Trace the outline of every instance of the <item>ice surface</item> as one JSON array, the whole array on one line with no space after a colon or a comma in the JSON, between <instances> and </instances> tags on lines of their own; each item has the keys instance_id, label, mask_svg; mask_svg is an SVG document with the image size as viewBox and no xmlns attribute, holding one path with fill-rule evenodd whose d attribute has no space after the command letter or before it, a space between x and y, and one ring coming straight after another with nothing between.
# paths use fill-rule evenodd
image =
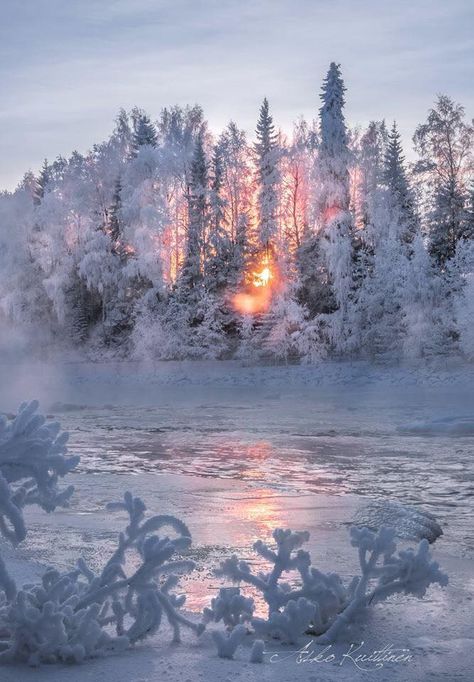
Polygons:
<instances>
[{"instance_id":1,"label":"ice surface","mask_svg":"<svg viewBox=\"0 0 474 682\"><path fill-rule=\"evenodd\" d=\"M471 416L449 417L411 423L399 427L400 433L407 433L417 435L434 435L441 436L445 435L462 436L474 436L474 415Z\"/></svg>"}]
</instances>

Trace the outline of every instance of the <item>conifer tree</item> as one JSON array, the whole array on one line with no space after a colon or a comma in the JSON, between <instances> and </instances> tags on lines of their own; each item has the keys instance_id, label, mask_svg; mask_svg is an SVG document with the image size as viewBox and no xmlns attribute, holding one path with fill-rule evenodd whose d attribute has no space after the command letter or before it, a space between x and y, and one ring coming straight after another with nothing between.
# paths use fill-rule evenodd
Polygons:
<instances>
[{"instance_id":1,"label":"conifer tree","mask_svg":"<svg viewBox=\"0 0 474 682\"><path fill-rule=\"evenodd\" d=\"M145 112L135 107L132 112L133 129L132 144L132 154L136 155L141 147L146 146L157 147L157 135L155 127L151 122L149 118Z\"/></svg>"},{"instance_id":2,"label":"conifer tree","mask_svg":"<svg viewBox=\"0 0 474 682\"><path fill-rule=\"evenodd\" d=\"M121 198L122 184L120 174L116 180L112 199L112 203L109 212L109 224L110 236L113 243L117 243L120 238L122 231L122 221L121 216L122 202Z\"/></svg>"},{"instance_id":3,"label":"conifer tree","mask_svg":"<svg viewBox=\"0 0 474 682\"><path fill-rule=\"evenodd\" d=\"M265 98L261 107L256 130L257 140L255 145L258 179L258 235L260 246L267 248L273 240L277 237L278 227L277 213L278 207L278 158L277 137L267 98Z\"/></svg>"},{"instance_id":4,"label":"conifer tree","mask_svg":"<svg viewBox=\"0 0 474 682\"><path fill-rule=\"evenodd\" d=\"M205 242L209 221L209 203L208 166L204 146L203 136L201 133L196 140L194 153L191 165L191 175L188 196L188 225L186 239L184 259L180 276L180 290L195 299L203 279L203 272L202 261L205 249Z\"/></svg>"},{"instance_id":5,"label":"conifer tree","mask_svg":"<svg viewBox=\"0 0 474 682\"><path fill-rule=\"evenodd\" d=\"M33 199L35 205L39 205L43 199L46 191L47 187L51 180L51 167L46 159L45 159L42 166L40 171L36 182L36 186L34 190Z\"/></svg>"},{"instance_id":6,"label":"conifer tree","mask_svg":"<svg viewBox=\"0 0 474 682\"><path fill-rule=\"evenodd\" d=\"M353 285L353 221L349 209L350 200L349 183L349 165L351 160L343 111L345 89L339 65L332 63L324 81L321 95L322 103L320 110L320 142L317 172L319 182L316 199L316 208L319 226L317 234L303 246L299 264L308 267L309 252L315 255L310 272L303 275L312 282L307 291L321 291L319 301L301 300L309 309L332 312L327 322L327 337L333 350L340 352L347 349L350 344L351 330L348 319Z\"/></svg>"},{"instance_id":7,"label":"conifer tree","mask_svg":"<svg viewBox=\"0 0 474 682\"><path fill-rule=\"evenodd\" d=\"M208 291L215 292L223 289L230 284L232 260L232 245L225 226L225 207L226 203L223 197L223 183L224 179L223 152L221 147L218 143L214 148L212 162L212 172L209 197L209 235L206 241L205 270L206 287Z\"/></svg>"},{"instance_id":8,"label":"conifer tree","mask_svg":"<svg viewBox=\"0 0 474 682\"><path fill-rule=\"evenodd\" d=\"M400 236L403 242L407 244L411 244L418 230L418 221L416 213L414 197L408 181L400 134L395 121L388 136L388 142L385 155L384 164L384 181L389 192L391 201L398 212L401 226L401 232Z\"/></svg>"}]
</instances>

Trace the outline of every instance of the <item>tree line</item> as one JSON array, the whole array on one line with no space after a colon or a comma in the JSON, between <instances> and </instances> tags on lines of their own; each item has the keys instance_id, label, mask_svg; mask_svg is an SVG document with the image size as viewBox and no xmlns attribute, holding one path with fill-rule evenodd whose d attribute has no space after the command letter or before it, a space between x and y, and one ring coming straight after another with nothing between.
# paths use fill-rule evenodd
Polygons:
<instances>
[{"instance_id":1,"label":"tree line","mask_svg":"<svg viewBox=\"0 0 474 682\"><path fill-rule=\"evenodd\" d=\"M314 121L298 120L290 136L276 128L267 98L262 102L253 143L233 121L218 135L211 134L200 106L164 108L155 122L141 109L119 112L111 137L86 153L45 162L38 173L28 172L14 192L0 193L0 314L4 323L22 332L27 346L38 349L77 349L91 356L142 357L160 359L239 357L248 360L270 359L315 362L327 357L382 359L396 361L451 354L474 358L474 238L473 127L462 106L440 95L412 137L418 160L407 165L397 125L375 120L364 130L349 127L344 118L345 88L339 64L332 63L322 85L320 113Z\"/></svg>"}]
</instances>

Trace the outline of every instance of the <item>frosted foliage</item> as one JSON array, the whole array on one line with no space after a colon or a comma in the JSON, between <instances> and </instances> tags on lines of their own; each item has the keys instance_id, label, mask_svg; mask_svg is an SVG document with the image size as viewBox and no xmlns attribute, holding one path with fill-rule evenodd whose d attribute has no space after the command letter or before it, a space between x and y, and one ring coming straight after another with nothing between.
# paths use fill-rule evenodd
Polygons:
<instances>
[{"instance_id":1,"label":"frosted foliage","mask_svg":"<svg viewBox=\"0 0 474 682\"><path fill-rule=\"evenodd\" d=\"M247 632L245 625L238 625L229 633L223 633L219 631L212 631L212 637L216 645L218 656L221 658L233 659L235 653L237 649L241 644Z\"/></svg>"},{"instance_id":2,"label":"frosted foliage","mask_svg":"<svg viewBox=\"0 0 474 682\"><path fill-rule=\"evenodd\" d=\"M334 217L334 211L346 211L349 207L349 178L348 167L350 155L347 143L346 127L343 112L345 101L344 95L345 89L339 65L332 63L324 82L321 96L322 104L320 111L320 135L321 139L318 162L319 180L318 204L323 224Z\"/></svg>"},{"instance_id":3,"label":"frosted foliage","mask_svg":"<svg viewBox=\"0 0 474 682\"><path fill-rule=\"evenodd\" d=\"M252 621L256 634L279 639L289 643L296 643L301 634L305 632L308 628L309 624L315 622L317 615L315 604L304 597L301 597L296 600L290 600L281 611L273 612L269 615L268 620L256 618Z\"/></svg>"},{"instance_id":4,"label":"frosted foliage","mask_svg":"<svg viewBox=\"0 0 474 682\"><path fill-rule=\"evenodd\" d=\"M249 564L234 555L223 562L216 573L238 583L246 583L260 591L268 606L268 618L253 618L251 623L256 633L294 643L305 633L316 635L319 643L329 643L338 639L347 625L361 614L368 605L381 601L398 592L423 597L431 584L446 585L448 579L430 555L428 540L422 540L416 550L408 549L396 553L395 530L383 526L377 533L363 528L352 527L351 532L351 544L358 549L361 576L354 577L348 586L344 586L338 574L334 573L324 574L311 565L311 556L300 547L309 539L309 533L278 529L272 533L276 547L272 548L259 540L254 545L254 550L272 566L268 573L253 573Z\"/></svg>"},{"instance_id":5,"label":"frosted foliage","mask_svg":"<svg viewBox=\"0 0 474 682\"><path fill-rule=\"evenodd\" d=\"M51 568L45 572L40 584L23 588L12 600L5 594L0 610L0 661L25 661L32 665L60 661L79 662L87 658L122 649L157 632L165 616L172 629L174 641L179 641L181 626L187 627L199 635L205 627L194 623L180 612L186 597L174 592L181 574L190 572L195 567L192 561L173 557L184 552L191 546L191 536L185 524L173 516L153 516L145 519L146 508L142 500L127 491L122 502L107 505L110 511L125 511L128 515L128 525L118 538L118 546L99 574L93 572L81 558L77 563L77 568L63 574ZM132 555L134 568L128 574L124 568L131 563ZM170 537L163 532L167 527L176 537Z\"/></svg>"},{"instance_id":6,"label":"frosted foliage","mask_svg":"<svg viewBox=\"0 0 474 682\"><path fill-rule=\"evenodd\" d=\"M276 297L272 304L270 312L270 324L266 338L263 341L263 348L277 358L285 360L298 355L298 342L301 331L305 323L306 315L306 311L293 297L290 292L284 292Z\"/></svg>"},{"instance_id":7,"label":"frosted foliage","mask_svg":"<svg viewBox=\"0 0 474 682\"><path fill-rule=\"evenodd\" d=\"M262 619L253 619L252 623L258 632L281 632L286 640L292 641L298 636L295 631L291 631L291 624L301 623L302 613L307 613L307 600L312 604L312 615L315 615L315 604L318 603L318 618L321 624L326 623L340 611L346 601L346 592L339 577L335 574L323 574L311 565L310 554L300 547L309 540L309 532L294 532L290 530L276 529L272 534L277 549L272 549L265 543L259 540L253 546L254 550L273 566L268 573L252 574L249 563L239 560L236 554L223 562L216 573L237 582L248 583L261 592L268 607L269 624L263 625ZM292 588L287 580L296 574L299 583ZM304 626L307 630L312 619L309 616Z\"/></svg>"},{"instance_id":8,"label":"frosted foliage","mask_svg":"<svg viewBox=\"0 0 474 682\"><path fill-rule=\"evenodd\" d=\"M263 663L264 657L264 641L256 639L253 644L250 657L250 662L255 663Z\"/></svg>"},{"instance_id":9,"label":"frosted foliage","mask_svg":"<svg viewBox=\"0 0 474 682\"><path fill-rule=\"evenodd\" d=\"M67 456L67 447L68 433L60 431L60 425L56 422L47 423L44 417L38 413L38 401L20 404L17 416L12 421L0 415L0 531L2 535L15 544L23 540L27 534L22 511L26 505L36 504L49 512L60 506L65 506L74 490L72 486L62 489L58 486L59 479L76 467L79 457Z\"/></svg>"},{"instance_id":10,"label":"frosted foliage","mask_svg":"<svg viewBox=\"0 0 474 682\"><path fill-rule=\"evenodd\" d=\"M224 625L231 628L252 618L254 607L254 600L241 595L239 587L224 587L219 590L219 595L211 600L211 605L203 610L203 619L205 623L222 621Z\"/></svg>"},{"instance_id":11,"label":"frosted foliage","mask_svg":"<svg viewBox=\"0 0 474 682\"><path fill-rule=\"evenodd\" d=\"M462 241L458 245L454 259L451 268L451 279L453 282L455 290L454 299L454 306L457 330L459 334L459 342L460 348L465 357L470 360L474 359L474 247L471 243Z\"/></svg>"},{"instance_id":12,"label":"frosted foliage","mask_svg":"<svg viewBox=\"0 0 474 682\"><path fill-rule=\"evenodd\" d=\"M211 134L200 106L173 106L150 115L135 106L130 112L120 111L110 136L84 153L44 162L36 173L28 172L13 192L0 192L0 345L10 355L56 356L58 351L105 359L134 355L148 359L219 359L233 357L250 363L270 360L318 363L325 359L368 359L417 362L437 356L460 355L469 362L473 357L471 269L457 268L474 239L474 204L472 182L474 129L462 105L441 94L413 136L419 160L407 165L396 122L388 131L385 121L371 121L364 131L347 126L345 116L346 89L340 65L332 62L323 82L318 120L298 120L291 136L279 131L268 101L263 100L252 141L233 121L219 134ZM245 316L236 311L236 294L253 294L252 273L255 263L265 252L270 253L281 276L270 284L265 305L245 309L259 311Z\"/></svg>"},{"instance_id":13,"label":"frosted foliage","mask_svg":"<svg viewBox=\"0 0 474 682\"><path fill-rule=\"evenodd\" d=\"M358 549L361 575L354 580L349 591L349 600L343 611L336 617L328 629L319 639L323 644L335 641L350 621L367 606L383 600L396 593L410 594L422 598L431 584L447 585L449 577L440 570L438 563L431 559L428 540L424 539L419 543L417 550L410 549L402 550L396 555L395 532L392 528L382 527L377 533L363 528L352 527L351 532L351 544Z\"/></svg>"}]
</instances>

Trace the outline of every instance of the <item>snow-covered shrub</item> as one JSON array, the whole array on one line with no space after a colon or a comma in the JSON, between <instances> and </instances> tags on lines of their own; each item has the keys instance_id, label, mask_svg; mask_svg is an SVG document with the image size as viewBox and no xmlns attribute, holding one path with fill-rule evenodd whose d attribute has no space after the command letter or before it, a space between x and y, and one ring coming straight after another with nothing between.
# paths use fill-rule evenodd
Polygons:
<instances>
[{"instance_id":1,"label":"snow-covered shrub","mask_svg":"<svg viewBox=\"0 0 474 682\"><path fill-rule=\"evenodd\" d=\"M15 545L26 537L26 529L23 516L23 509L26 505L37 504L47 511L52 511L58 506L64 506L72 495L74 488L70 486L63 490L58 489L58 479L64 476L77 466L80 457L66 456L68 435L66 432L60 433L60 425L56 422L47 423L44 417L37 413L38 401L21 404L16 418L9 420L0 414L0 533Z\"/></svg>"},{"instance_id":2,"label":"snow-covered shrub","mask_svg":"<svg viewBox=\"0 0 474 682\"><path fill-rule=\"evenodd\" d=\"M239 624L229 633L224 633L217 631L212 631L212 636L217 648L218 656L221 658L233 659L234 654L238 647L242 642L247 632L245 625Z\"/></svg>"},{"instance_id":3,"label":"snow-covered shrub","mask_svg":"<svg viewBox=\"0 0 474 682\"><path fill-rule=\"evenodd\" d=\"M61 490L58 486L58 480L76 467L79 457L66 456L68 433L60 431L60 425L56 422L47 423L44 417L37 413L38 401L21 404L16 418L10 420L0 414L0 533L14 545L24 540L27 532L22 511L26 505L37 504L47 511L52 511L58 506L66 506L73 491L73 485ZM16 586L14 581L8 574L5 564L0 556L0 588L8 599L14 599L16 592Z\"/></svg>"},{"instance_id":4,"label":"snow-covered shrub","mask_svg":"<svg viewBox=\"0 0 474 682\"><path fill-rule=\"evenodd\" d=\"M422 540L416 551L412 549L403 550L396 554L395 533L392 529L383 527L377 532L353 527L351 531L351 544L358 548L361 574L353 579L347 588L337 573L324 574L311 565L310 555L300 547L309 540L309 533L278 529L272 533L277 549L272 549L259 540L252 547L262 557L274 565L268 573L253 574L248 562L240 561L235 554L223 562L216 573L238 583L245 582L262 592L263 597L268 605L268 619L254 618L250 622L258 634L274 637L293 643L304 633L314 634L321 643L333 642L349 622L368 605L380 601L397 592L423 597L429 585L435 583L445 586L448 580L435 561L431 559L427 540ZM281 579L284 573L293 576L293 586Z\"/></svg>"},{"instance_id":5,"label":"snow-covered shrub","mask_svg":"<svg viewBox=\"0 0 474 682\"><path fill-rule=\"evenodd\" d=\"M432 560L429 550L429 542L425 539L421 540L416 551L412 549L402 550L396 555L395 532L392 528L383 527L376 533L365 528L351 527L351 544L358 548L361 576L354 580L349 593L350 599L342 612L338 615L324 634L318 639L322 643L330 643L335 641L343 629L354 617L359 612L369 605L385 599L395 593L410 594L422 598L431 584L436 583L446 587L449 578L440 569L438 563Z\"/></svg>"},{"instance_id":6,"label":"snow-covered shrub","mask_svg":"<svg viewBox=\"0 0 474 682\"><path fill-rule=\"evenodd\" d=\"M273 611L269 616L267 620L259 618L251 620L257 634L280 639L289 643L295 643L300 635L308 629L308 624L314 622L315 618L315 603L310 601L304 597L301 597L296 600L290 600L285 606L282 611Z\"/></svg>"},{"instance_id":7,"label":"snow-covered shrub","mask_svg":"<svg viewBox=\"0 0 474 682\"><path fill-rule=\"evenodd\" d=\"M203 614L203 620L205 623L222 621L226 627L232 628L237 625L251 620L255 606L253 598L248 598L240 594L240 589L237 587L224 587L219 590L219 595L211 600L211 606L204 609Z\"/></svg>"},{"instance_id":8,"label":"snow-covered shrub","mask_svg":"<svg viewBox=\"0 0 474 682\"><path fill-rule=\"evenodd\" d=\"M249 661L252 663L263 663L264 657L265 646L263 640L256 639L253 643Z\"/></svg>"},{"instance_id":9,"label":"snow-covered shrub","mask_svg":"<svg viewBox=\"0 0 474 682\"><path fill-rule=\"evenodd\" d=\"M268 615L278 612L290 602L303 597L314 603L318 603L323 622L327 621L339 612L345 602L346 592L338 575L334 574L325 575L311 566L311 559L309 553L300 547L309 540L309 532L275 529L272 534L276 544L276 552L259 539L252 547L262 557L274 565L269 573L253 574L248 563L240 560L234 555L224 561L216 572L236 582L247 582L262 592L264 599L268 605ZM293 589L288 582L279 581L283 574L292 572L299 574L300 585Z\"/></svg>"},{"instance_id":10,"label":"snow-covered shrub","mask_svg":"<svg viewBox=\"0 0 474 682\"><path fill-rule=\"evenodd\" d=\"M0 608L0 661L25 661L34 665L43 662L70 661L75 662L126 647L156 632L159 628L164 614L172 628L175 642L180 640L180 626L184 625L200 635L206 626L195 624L178 611L185 601L185 595L177 595L172 591L177 585L180 575L194 569L194 562L172 557L190 547L191 536L185 524L174 517L159 515L144 519L146 508L142 500L126 492L123 502L108 504L109 510L125 510L129 516L129 523L118 539L118 547L99 574L95 574L81 558L76 569L62 574L52 569L47 570L40 585L26 586L11 600L5 593ZM138 567L127 575L124 565L131 554L135 554L139 559ZM171 528L176 534L175 539L157 533L164 528Z\"/></svg>"}]
</instances>

